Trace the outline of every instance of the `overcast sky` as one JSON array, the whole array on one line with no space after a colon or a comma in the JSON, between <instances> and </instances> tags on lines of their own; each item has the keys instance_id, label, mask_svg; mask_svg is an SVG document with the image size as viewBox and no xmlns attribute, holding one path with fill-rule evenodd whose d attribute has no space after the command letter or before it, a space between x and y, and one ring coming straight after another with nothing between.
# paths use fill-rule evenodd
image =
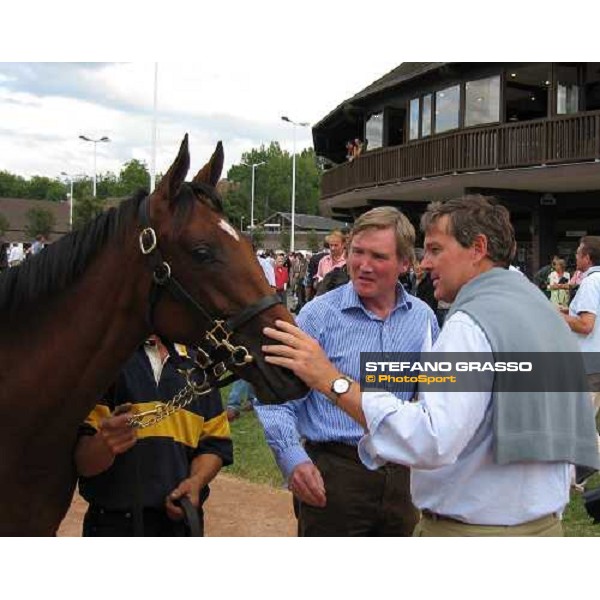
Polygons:
<instances>
[{"instance_id":1,"label":"overcast sky","mask_svg":"<svg viewBox=\"0 0 600 600\"><path fill-rule=\"evenodd\" d=\"M97 172L117 171L124 162L133 158L145 160L150 166L154 78L154 63L128 63L0 63L0 168L26 176L38 174L56 177L62 171L91 174L93 170L93 144L78 139L81 133L95 140L107 135L112 142L97 144ZM333 80L325 64L303 64L298 57L290 57L291 69L279 60L257 61L255 66L235 54L216 64L205 62L158 62L157 172L164 171L168 166L184 133L189 132L193 167L207 159L218 140L223 140L227 167L240 160L241 153L261 144L276 140L289 151L293 145L293 127L279 118L284 114L294 120L314 124L342 101L401 62L396 56L363 64L342 63ZM310 127L297 127L297 149L313 145Z\"/></svg>"},{"instance_id":2,"label":"overcast sky","mask_svg":"<svg viewBox=\"0 0 600 600\"><path fill-rule=\"evenodd\" d=\"M281 115L315 124L343 101L406 60L489 60L491 29L471 25L472 15L482 14L480 1L462 3L478 10L461 11L458 3L431 4L429 17L422 5L406 6L402 3L303 0L295 2L262 1L203 3L193 9L178 0L145 7L152 15L142 14L141 9L113 0L90 6L90 14L76 14L70 4L59 0L39 6L23 0L4 9L3 32L0 44L0 96L0 169L28 176L39 174L57 178L62 170L74 175L93 173L93 145L77 139L82 134L95 139L107 135L112 142L97 145L97 172L118 171L125 162L133 158L151 162L154 61L158 62L158 115L157 172L167 169L185 132L189 132L192 168L199 168L208 159L218 140L223 140L227 168L240 160L242 152L275 139L287 150L292 150L292 126L281 121ZM511 48L493 46L497 60L515 59L515 39L528 49L529 60L553 60L541 52L532 57L532 34L522 9L519 23L503 12L493 17L497 33L505 20L511 23ZM297 128L297 150L312 145L311 128Z\"/></svg>"}]
</instances>

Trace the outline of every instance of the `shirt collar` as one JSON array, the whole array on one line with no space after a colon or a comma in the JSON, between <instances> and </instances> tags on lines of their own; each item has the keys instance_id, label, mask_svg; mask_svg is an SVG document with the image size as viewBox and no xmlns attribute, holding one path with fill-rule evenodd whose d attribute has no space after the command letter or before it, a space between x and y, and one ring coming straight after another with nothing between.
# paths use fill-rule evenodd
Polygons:
<instances>
[{"instance_id":1,"label":"shirt collar","mask_svg":"<svg viewBox=\"0 0 600 600\"><path fill-rule=\"evenodd\" d=\"M583 273L582 278L584 278L596 272L600 272L600 266L596 266L594 265L589 268Z\"/></svg>"},{"instance_id":2,"label":"shirt collar","mask_svg":"<svg viewBox=\"0 0 600 600\"><path fill-rule=\"evenodd\" d=\"M369 316L374 314L367 310L355 290L351 281L344 285L340 305L340 309L343 311L353 309L359 309ZM401 283L396 283L396 303L390 314L399 309L409 310L412 308L412 304Z\"/></svg>"}]
</instances>

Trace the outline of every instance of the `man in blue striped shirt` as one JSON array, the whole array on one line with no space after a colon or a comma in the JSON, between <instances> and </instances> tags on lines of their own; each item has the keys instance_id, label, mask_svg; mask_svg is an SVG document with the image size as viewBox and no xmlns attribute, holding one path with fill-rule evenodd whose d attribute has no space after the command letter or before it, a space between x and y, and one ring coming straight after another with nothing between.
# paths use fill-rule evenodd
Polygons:
<instances>
[{"instance_id":1,"label":"man in blue striped shirt","mask_svg":"<svg viewBox=\"0 0 600 600\"><path fill-rule=\"evenodd\" d=\"M256 411L263 425L267 440L294 496L299 536L410 535L419 517L410 499L408 468L398 465L387 465L375 471L367 470L358 458L357 445L365 430L320 393L313 390L305 398L280 405L257 406ZM349 283L313 300L302 309L297 320L300 327L318 341L339 371L355 379L360 377L360 352L418 352L429 349L439 332L435 315L424 302L406 293L398 282L398 277L407 271L414 255L415 230L406 217L394 207L379 207L361 215L353 228L348 257ZM409 390L397 396L408 401L416 390Z\"/></svg>"}]
</instances>

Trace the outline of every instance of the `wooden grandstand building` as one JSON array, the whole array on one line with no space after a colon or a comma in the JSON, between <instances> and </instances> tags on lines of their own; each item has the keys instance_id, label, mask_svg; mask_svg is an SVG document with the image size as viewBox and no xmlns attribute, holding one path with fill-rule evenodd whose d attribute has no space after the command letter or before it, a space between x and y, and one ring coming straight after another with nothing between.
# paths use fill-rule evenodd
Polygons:
<instances>
[{"instance_id":1,"label":"wooden grandstand building","mask_svg":"<svg viewBox=\"0 0 600 600\"><path fill-rule=\"evenodd\" d=\"M397 205L416 224L428 201L472 193L494 195L510 209L519 245L517 262L530 274L556 252L571 257L582 234L600 235L600 63L404 63L336 107L313 128L314 149L328 167L322 178L320 213L342 221L350 221L365 210L381 204ZM366 144L361 155L351 161L346 160L346 142L357 138Z\"/></svg>"}]
</instances>

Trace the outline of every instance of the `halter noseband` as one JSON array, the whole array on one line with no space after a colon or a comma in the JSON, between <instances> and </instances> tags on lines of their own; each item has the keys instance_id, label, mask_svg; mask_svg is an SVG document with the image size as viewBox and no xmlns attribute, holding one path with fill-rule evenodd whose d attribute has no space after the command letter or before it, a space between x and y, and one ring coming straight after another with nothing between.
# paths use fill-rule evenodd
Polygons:
<instances>
[{"instance_id":1,"label":"halter noseband","mask_svg":"<svg viewBox=\"0 0 600 600\"><path fill-rule=\"evenodd\" d=\"M242 366L250 363L254 360L246 346L234 346L230 340L232 334L250 320L274 305L280 304L281 300L276 294L264 297L235 315L225 319L214 319L187 291L173 274L169 263L165 262L159 249L156 233L150 223L148 194L140 204L138 214L142 230L139 236L140 251L147 257L148 264L152 272L152 282L146 320L154 332L154 311L162 290L166 290L175 298L181 301L201 316L209 323L209 328L206 332L198 348L197 364L204 372L205 381L211 380L214 385L221 387L228 384L235 376L217 382L229 366ZM201 193L220 203L219 199L213 187L197 182L183 184L190 186L194 192ZM163 340L171 355L175 356L172 342ZM207 374L208 369L212 369L212 374Z\"/></svg>"}]
</instances>

